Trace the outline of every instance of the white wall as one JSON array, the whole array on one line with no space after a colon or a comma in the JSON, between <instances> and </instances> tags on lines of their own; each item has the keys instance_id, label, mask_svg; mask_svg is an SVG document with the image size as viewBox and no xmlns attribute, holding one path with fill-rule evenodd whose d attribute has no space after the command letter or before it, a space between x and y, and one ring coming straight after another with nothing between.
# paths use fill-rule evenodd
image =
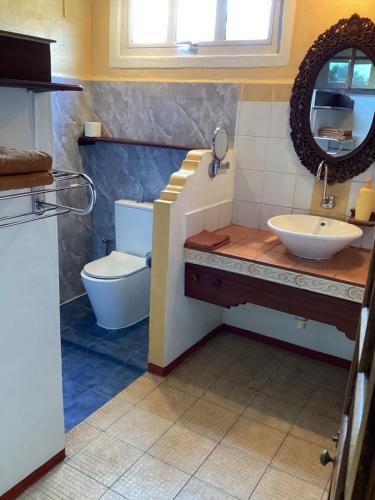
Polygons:
<instances>
[{"instance_id":1,"label":"white wall","mask_svg":"<svg viewBox=\"0 0 375 500\"><path fill-rule=\"evenodd\" d=\"M237 168L234 189L232 223L264 229L268 229L266 220L275 215L297 213L307 213L310 207L315 179L309 171L301 165L296 154L290 137L289 122L289 102L264 102L240 101L238 107L235 144L235 149ZM297 330L294 317L277 311L248 304L224 311L224 319L225 323L322 352L347 359L351 358L354 344L332 326L309 321L305 330ZM348 210L353 206L355 195L364 177L373 175L373 167L352 181ZM371 248L375 232L372 227L364 236L362 246Z\"/></svg>"},{"instance_id":2,"label":"white wall","mask_svg":"<svg viewBox=\"0 0 375 500\"><path fill-rule=\"evenodd\" d=\"M57 230L55 217L46 220L25 224L12 228L0 229L0 496L35 470L64 448L64 434L61 377L61 354L60 350ZM21 148L37 147L50 152L52 147L50 100L49 94L32 94L25 90L0 89L0 144ZM0 216L30 209L30 201L20 200L16 202L0 202Z\"/></svg>"},{"instance_id":3,"label":"white wall","mask_svg":"<svg viewBox=\"0 0 375 500\"><path fill-rule=\"evenodd\" d=\"M163 366L167 366L172 361L216 327L222 324L222 308L200 301L189 298L184 295L184 274L183 247L187 236L198 233L203 229L214 230L229 224L231 220L231 202L233 195L233 185L235 166L231 153L227 154L232 166L229 170L223 170L213 179L208 176L208 167L212 157L210 152L203 152L194 174L188 170L174 174L188 177L187 181L177 199L170 207L168 272L165 307L164 358ZM157 199L156 204L171 203ZM149 352L152 361L153 352ZM159 223L154 217L154 223ZM151 339L151 349L153 343Z\"/></svg>"},{"instance_id":4,"label":"white wall","mask_svg":"<svg viewBox=\"0 0 375 500\"><path fill-rule=\"evenodd\" d=\"M224 310L223 323L258 333L262 335L284 341L293 344L348 360L352 359L354 344L351 340L347 339L344 333L338 331L335 327L309 320L304 329L298 331L295 316L252 304L247 304L238 307Z\"/></svg>"}]
</instances>

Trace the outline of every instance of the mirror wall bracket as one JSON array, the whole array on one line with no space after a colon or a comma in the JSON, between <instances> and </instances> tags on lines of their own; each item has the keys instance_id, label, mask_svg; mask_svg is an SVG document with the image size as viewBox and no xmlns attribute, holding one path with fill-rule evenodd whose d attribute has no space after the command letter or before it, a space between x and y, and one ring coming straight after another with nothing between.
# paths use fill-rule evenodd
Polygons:
<instances>
[{"instance_id":1,"label":"mirror wall bracket","mask_svg":"<svg viewBox=\"0 0 375 500\"><path fill-rule=\"evenodd\" d=\"M214 132L212 142L212 150L213 158L209 165L208 172L210 177L214 179L220 170L230 169L230 162L224 162L224 160L228 150L228 134L226 129L222 127L217 127Z\"/></svg>"}]
</instances>

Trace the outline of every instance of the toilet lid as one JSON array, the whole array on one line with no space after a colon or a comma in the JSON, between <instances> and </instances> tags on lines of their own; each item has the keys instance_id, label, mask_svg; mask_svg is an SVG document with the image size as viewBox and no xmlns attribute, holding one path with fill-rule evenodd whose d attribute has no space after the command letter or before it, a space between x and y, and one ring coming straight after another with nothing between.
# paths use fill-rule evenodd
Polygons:
<instances>
[{"instance_id":1,"label":"toilet lid","mask_svg":"<svg viewBox=\"0 0 375 500\"><path fill-rule=\"evenodd\" d=\"M92 277L106 279L116 279L126 277L148 267L146 265L145 258L132 255L121 252L113 251L111 254L103 258L96 260L85 265L84 270L86 274Z\"/></svg>"}]
</instances>

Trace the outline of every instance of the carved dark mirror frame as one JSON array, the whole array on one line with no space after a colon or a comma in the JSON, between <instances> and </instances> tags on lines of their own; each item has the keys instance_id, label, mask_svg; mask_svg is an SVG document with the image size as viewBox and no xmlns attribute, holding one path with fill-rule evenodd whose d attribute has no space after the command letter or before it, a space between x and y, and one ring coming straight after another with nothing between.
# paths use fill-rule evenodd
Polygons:
<instances>
[{"instance_id":1,"label":"carved dark mirror frame","mask_svg":"<svg viewBox=\"0 0 375 500\"><path fill-rule=\"evenodd\" d=\"M369 19L354 15L349 18L341 20L319 36L307 53L301 64L293 87L290 105L290 118L291 136L297 154L301 162L312 174L316 175L318 165L324 159L329 167L329 183L344 182L365 171L375 160L375 115L370 129L364 141L348 154L338 157L332 156L322 150L315 141L311 132L310 117L310 110L314 86L320 71L330 58L345 49L354 48L364 52L375 65L375 24Z\"/></svg>"}]
</instances>

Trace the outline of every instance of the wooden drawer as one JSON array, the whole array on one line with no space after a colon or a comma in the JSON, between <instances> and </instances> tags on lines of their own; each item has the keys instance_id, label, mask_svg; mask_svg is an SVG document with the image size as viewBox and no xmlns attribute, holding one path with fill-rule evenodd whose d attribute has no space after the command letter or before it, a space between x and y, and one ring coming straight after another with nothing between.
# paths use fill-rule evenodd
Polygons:
<instances>
[{"instance_id":1,"label":"wooden drawer","mask_svg":"<svg viewBox=\"0 0 375 500\"><path fill-rule=\"evenodd\" d=\"M225 307L230 307L246 303L251 303L335 326L346 334L348 338L355 340L361 305L357 303L283 285L226 271L218 270L193 264L185 263L185 295L189 297Z\"/></svg>"}]
</instances>

